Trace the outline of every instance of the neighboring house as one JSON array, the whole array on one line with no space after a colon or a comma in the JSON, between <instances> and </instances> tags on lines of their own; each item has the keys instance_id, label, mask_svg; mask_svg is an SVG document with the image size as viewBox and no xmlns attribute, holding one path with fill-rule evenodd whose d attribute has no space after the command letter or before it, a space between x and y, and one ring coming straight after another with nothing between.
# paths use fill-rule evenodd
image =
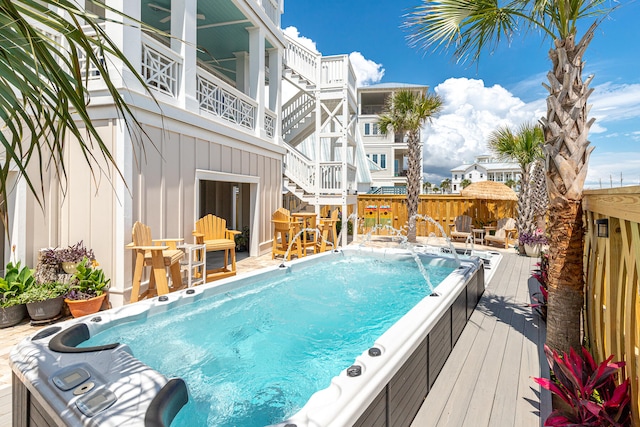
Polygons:
<instances>
[{"instance_id":1,"label":"neighboring house","mask_svg":"<svg viewBox=\"0 0 640 427\"><path fill-rule=\"evenodd\" d=\"M135 19L173 35L169 37L114 23L120 18L86 0L86 8L107 21L103 25L152 90L158 106L121 63L108 59L112 79L121 88L147 135L130 135L121 117L116 115L97 72L89 70L91 97L89 110L101 135L113 152L124 181L110 164L103 163L93 179L79 151L71 148L67 154L68 192L62 195L52 174L43 213L21 179L10 197L10 235L18 257L35 266L39 248L65 246L81 240L92 249L111 280L110 301L117 306L129 300L132 277L132 254L124 248L131 240L132 225L136 220L150 225L154 238L180 237L190 244L195 220L209 212L226 219L230 228L250 228L250 255L256 256L270 251L272 238L271 214L282 205L282 188L287 185L319 210L320 205L355 206L358 186L355 162L365 154L356 142L356 78L346 56L324 58L285 38L279 25L284 0L169 1L109 1L105 3ZM315 163L295 147L314 135L323 143L317 145ZM293 98L282 100L283 85L292 85L298 89ZM144 153L132 143L132 137L146 140ZM367 187L368 171L359 175ZM5 262L11 255L5 250Z\"/></svg>"},{"instance_id":2,"label":"neighboring house","mask_svg":"<svg viewBox=\"0 0 640 427\"><path fill-rule=\"evenodd\" d=\"M465 179L469 179L472 183L487 180L499 182L505 184L508 180L512 180L518 184L521 177L521 173L520 166L516 163L502 162L497 160L490 155L482 155L476 157L472 164L464 164L455 168L451 169L452 176L451 189L452 193L456 194L460 193L461 188L460 183Z\"/></svg>"},{"instance_id":3,"label":"neighboring house","mask_svg":"<svg viewBox=\"0 0 640 427\"><path fill-rule=\"evenodd\" d=\"M358 88L358 127L362 137L365 153L371 164L370 168L372 184L372 191L385 192L392 192L390 187L406 188L408 145L404 135L392 132L382 136L378 125L379 115L385 111L387 99L395 92L401 90L412 90L426 95L428 86L406 84L400 83L384 83ZM420 182L424 181L421 173Z\"/></svg>"}]
</instances>

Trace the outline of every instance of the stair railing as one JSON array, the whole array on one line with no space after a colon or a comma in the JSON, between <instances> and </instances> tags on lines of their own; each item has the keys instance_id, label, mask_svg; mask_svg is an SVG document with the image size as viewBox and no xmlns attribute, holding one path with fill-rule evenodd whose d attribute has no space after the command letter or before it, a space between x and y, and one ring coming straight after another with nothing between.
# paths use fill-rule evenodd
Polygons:
<instances>
[{"instance_id":1,"label":"stair railing","mask_svg":"<svg viewBox=\"0 0 640 427\"><path fill-rule=\"evenodd\" d=\"M295 126L315 108L315 98L305 92L299 92L297 96L294 97L283 105L282 110L282 134L283 136L290 132Z\"/></svg>"},{"instance_id":2,"label":"stair railing","mask_svg":"<svg viewBox=\"0 0 640 427\"><path fill-rule=\"evenodd\" d=\"M286 152L284 160L284 170L285 176L306 192L311 194L315 194L315 164L301 153L283 141Z\"/></svg>"},{"instance_id":3,"label":"stair railing","mask_svg":"<svg viewBox=\"0 0 640 427\"><path fill-rule=\"evenodd\" d=\"M309 83L314 84L318 81L317 77L319 68L319 64L321 56L320 54L311 50L289 37L285 33L285 37L287 44L284 56L284 65L300 76L307 80Z\"/></svg>"}]
</instances>

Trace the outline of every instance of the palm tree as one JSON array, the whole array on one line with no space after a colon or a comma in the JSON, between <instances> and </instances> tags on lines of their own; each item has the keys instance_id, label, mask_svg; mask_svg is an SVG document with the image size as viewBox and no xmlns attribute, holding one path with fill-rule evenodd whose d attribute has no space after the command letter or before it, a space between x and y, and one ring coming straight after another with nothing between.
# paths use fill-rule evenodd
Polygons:
<instances>
[{"instance_id":1,"label":"palm tree","mask_svg":"<svg viewBox=\"0 0 640 427\"><path fill-rule=\"evenodd\" d=\"M531 189L531 169L535 161L542 157L542 146L544 142L544 134L541 126L525 123L518 128L515 133L507 126L500 127L492 132L489 137L488 146L500 159L515 161L519 166L522 174L520 191L518 198L518 218L517 227L519 237L526 233L532 233L536 229L533 196ZM519 245L519 252L524 254L524 245Z\"/></svg>"},{"instance_id":2,"label":"palm tree","mask_svg":"<svg viewBox=\"0 0 640 427\"><path fill-rule=\"evenodd\" d=\"M477 61L484 49L495 47L503 38L509 40L518 32L529 35L540 34L554 41L550 51L551 69L547 76L548 81L547 116L542 119L545 141L544 148L548 194L550 202L550 263L548 275L549 291L547 333L547 344L554 349L568 351L570 347L580 348L580 316L583 303L583 232L581 200L589 157L593 148L587 138L593 119L588 119L588 98L592 91L589 87L592 77L584 81L582 77L583 56L600 22L595 17L611 11L604 0L549 1L545 0L515 0L508 2L456 0L423 1L407 17L406 25L411 29L410 43L415 46L453 48L455 56L461 60ZM585 19L593 19L592 23L577 43L577 24Z\"/></svg>"},{"instance_id":3,"label":"palm tree","mask_svg":"<svg viewBox=\"0 0 640 427\"><path fill-rule=\"evenodd\" d=\"M144 81L93 16L71 0L14 0L0 2L0 74L0 119L3 123L4 131L0 133L0 147L5 159L0 166L0 210L7 231L7 197L11 189L7 179L11 170L17 170L40 205L44 204L44 175L50 167L65 190L66 176L65 154L68 140L78 144L91 171L98 160L102 160L112 164L119 171L110 151L96 130L87 109L90 100L87 88L87 77L89 68L99 71L117 111L125 120L130 131L142 129L124 99L110 79L105 57L109 56L122 62L146 89ZM88 35L82 26L88 26L93 35Z\"/></svg>"},{"instance_id":4,"label":"palm tree","mask_svg":"<svg viewBox=\"0 0 640 427\"><path fill-rule=\"evenodd\" d=\"M508 179L505 183L505 185L512 189L515 187L516 187L517 182L512 179Z\"/></svg>"},{"instance_id":5,"label":"palm tree","mask_svg":"<svg viewBox=\"0 0 640 427\"><path fill-rule=\"evenodd\" d=\"M430 191L428 190L432 188L432 183L428 181L427 181L423 183L423 190L427 193Z\"/></svg>"},{"instance_id":6,"label":"palm tree","mask_svg":"<svg viewBox=\"0 0 640 427\"><path fill-rule=\"evenodd\" d=\"M464 178L460 183L461 190L472 184L472 181L468 179Z\"/></svg>"},{"instance_id":7,"label":"palm tree","mask_svg":"<svg viewBox=\"0 0 640 427\"><path fill-rule=\"evenodd\" d=\"M446 191L450 193L451 191L451 184L452 186L451 180L450 178L446 178L441 182L440 187L443 191L443 192Z\"/></svg>"},{"instance_id":8,"label":"palm tree","mask_svg":"<svg viewBox=\"0 0 640 427\"><path fill-rule=\"evenodd\" d=\"M378 122L381 133L385 135L392 131L398 133L406 133L408 140L407 203L407 209L409 221L407 236L409 242L416 242L416 218L419 196L422 161L422 144L420 138L420 128L442 109L442 99L437 95L424 94L408 90L401 90L388 97L384 111L380 116Z\"/></svg>"}]
</instances>

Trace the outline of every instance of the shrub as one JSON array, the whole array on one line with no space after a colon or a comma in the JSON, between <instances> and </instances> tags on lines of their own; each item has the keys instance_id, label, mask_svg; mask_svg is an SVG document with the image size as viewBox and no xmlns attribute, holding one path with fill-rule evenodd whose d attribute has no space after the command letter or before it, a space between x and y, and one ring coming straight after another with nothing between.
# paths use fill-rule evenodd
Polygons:
<instances>
[{"instance_id":1,"label":"shrub","mask_svg":"<svg viewBox=\"0 0 640 427\"><path fill-rule=\"evenodd\" d=\"M561 357L545 345L545 352L555 379L551 380L546 378L533 378L536 383L556 395L566 403L566 409L555 409L546 420L544 426L629 426L631 421L629 386L629 379L616 386L615 381L619 369L625 366L624 362L611 362L613 355L598 365L587 349L582 347L580 356L575 350L571 349L569 354L564 353Z\"/></svg>"},{"instance_id":2,"label":"shrub","mask_svg":"<svg viewBox=\"0 0 640 427\"><path fill-rule=\"evenodd\" d=\"M101 268L95 268L89 260L85 257L78 264L77 269L77 273L72 276L70 282L71 284L70 291L65 297L71 300L86 300L101 295L107 290L110 279L106 279L104 272Z\"/></svg>"},{"instance_id":3,"label":"shrub","mask_svg":"<svg viewBox=\"0 0 640 427\"><path fill-rule=\"evenodd\" d=\"M20 295L29 289L34 284L35 280L33 274L34 271L26 266L22 267L19 260L16 265L10 262L6 265L4 278L0 278L0 307L6 308L21 303Z\"/></svg>"}]
</instances>

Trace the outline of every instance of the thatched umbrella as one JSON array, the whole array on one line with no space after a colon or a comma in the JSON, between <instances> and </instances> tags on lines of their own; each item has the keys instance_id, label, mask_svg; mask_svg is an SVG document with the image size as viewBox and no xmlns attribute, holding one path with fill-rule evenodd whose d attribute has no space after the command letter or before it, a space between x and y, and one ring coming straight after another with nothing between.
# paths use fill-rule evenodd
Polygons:
<instances>
[{"instance_id":1,"label":"thatched umbrella","mask_svg":"<svg viewBox=\"0 0 640 427\"><path fill-rule=\"evenodd\" d=\"M492 181L482 181L471 184L460 191L461 196L471 199L476 199L480 201L475 204L474 216L477 222L481 224L485 221L492 223L501 218L508 216L513 216L507 212L512 212L518 199L517 194L510 188L504 184ZM495 201L511 201L515 203L499 203Z\"/></svg>"},{"instance_id":2,"label":"thatched umbrella","mask_svg":"<svg viewBox=\"0 0 640 427\"><path fill-rule=\"evenodd\" d=\"M460 194L465 197L478 199L501 200L510 200L517 201L519 196L509 187L501 183L487 180L473 183L461 190Z\"/></svg>"}]
</instances>

